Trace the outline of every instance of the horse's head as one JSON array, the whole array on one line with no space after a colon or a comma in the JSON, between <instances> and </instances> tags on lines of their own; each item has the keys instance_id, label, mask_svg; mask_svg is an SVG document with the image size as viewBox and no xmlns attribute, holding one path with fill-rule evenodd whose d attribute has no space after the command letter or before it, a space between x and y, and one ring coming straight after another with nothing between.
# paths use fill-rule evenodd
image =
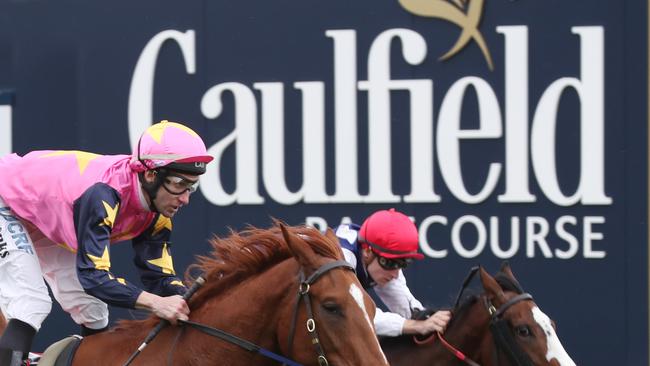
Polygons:
<instances>
[{"instance_id":1,"label":"horse's head","mask_svg":"<svg viewBox=\"0 0 650 366\"><path fill-rule=\"evenodd\" d=\"M497 347L497 353L494 352L494 344L484 344L482 359L498 365L506 364L528 366L575 366L574 362L564 349L556 333L553 322L537 305L533 300L531 295L524 293L507 263L503 264L499 273L493 277L480 267L480 278L486 294L481 298L490 316L490 328L493 340ZM493 342L487 340L483 343Z\"/></svg>"},{"instance_id":2,"label":"horse's head","mask_svg":"<svg viewBox=\"0 0 650 366\"><path fill-rule=\"evenodd\" d=\"M300 266L299 285L296 281L296 303L287 311L278 331L281 347L286 347L290 357L305 365L388 365L374 333L373 320L375 312L375 305L359 283L353 269L343 260L336 237L330 230L326 236L319 233L315 230L299 232L280 224L281 231L291 253ZM328 248L336 248L336 259L315 252L324 245ZM296 347L297 344L313 344L314 348L306 347ZM290 324L295 321L295 330Z\"/></svg>"}]
</instances>

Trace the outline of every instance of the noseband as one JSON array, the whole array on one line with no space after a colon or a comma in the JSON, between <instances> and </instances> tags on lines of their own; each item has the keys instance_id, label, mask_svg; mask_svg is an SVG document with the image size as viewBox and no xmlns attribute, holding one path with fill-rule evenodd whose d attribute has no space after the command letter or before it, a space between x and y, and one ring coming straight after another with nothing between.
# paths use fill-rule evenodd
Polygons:
<instances>
[{"instance_id":1,"label":"noseband","mask_svg":"<svg viewBox=\"0 0 650 366\"><path fill-rule=\"evenodd\" d=\"M306 325L307 330L312 340L312 343L318 356L317 359L319 366L328 366L329 364L317 333L315 320L314 319L310 296L310 287L323 275L333 269L338 268L348 269L354 272L354 268L345 260L336 260L338 261L328 262L320 267L307 278L305 279L304 271L301 269L299 276L300 283L297 294L297 299L294 308L293 315L288 340L288 356L291 357L293 341L298 314L299 305L302 299L304 300L307 318Z\"/></svg>"}]
</instances>

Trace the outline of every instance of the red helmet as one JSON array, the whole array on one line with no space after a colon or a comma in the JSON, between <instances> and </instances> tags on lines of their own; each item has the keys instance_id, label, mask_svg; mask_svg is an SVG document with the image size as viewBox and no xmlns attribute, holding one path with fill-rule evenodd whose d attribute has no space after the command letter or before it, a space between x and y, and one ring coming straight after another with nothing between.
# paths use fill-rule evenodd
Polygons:
<instances>
[{"instance_id":1,"label":"red helmet","mask_svg":"<svg viewBox=\"0 0 650 366\"><path fill-rule=\"evenodd\" d=\"M364 247L369 247L380 255L387 258L410 258L421 259L425 256L417 252L419 239L417 229L413 222L405 215L392 208L389 210L382 210L374 213L364 221L360 229L360 240Z\"/></svg>"}]
</instances>

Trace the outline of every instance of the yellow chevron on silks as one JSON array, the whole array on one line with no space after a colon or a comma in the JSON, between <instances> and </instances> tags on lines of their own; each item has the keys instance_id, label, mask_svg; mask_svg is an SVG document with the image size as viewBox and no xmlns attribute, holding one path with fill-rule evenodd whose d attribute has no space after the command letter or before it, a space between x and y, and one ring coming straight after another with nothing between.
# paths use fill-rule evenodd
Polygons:
<instances>
[{"instance_id":1,"label":"yellow chevron on silks","mask_svg":"<svg viewBox=\"0 0 650 366\"><path fill-rule=\"evenodd\" d=\"M94 264L96 269L99 270L109 271L111 266L108 246L106 246L103 252L101 257L95 256L90 254L86 254L91 260Z\"/></svg>"},{"instance_id":2,"label":"yellow chevron on silks","mask_svg":"<svg viewBox=\"0 0 650 366\"><path fill-rule=\"evenodd\" d=\"M105 201L102 200L102 203L106 211L106 216L103 221L100 225L105 225L111 228L112 230L116 216L119 209L119 203L117 203L115 207L111 207L110 204Z\"/></svg>"},{"instance_id":3,"label":"yellow chevron on silks","mask_svg":"<svg viewBox=\"0 0 650 366\"><path fill-rule=\"evenodd\" d=\"M80 175L82 175L90 162L95 159L102 156L97 154L81 151L57 151L47 154L41 156L42 158L49 157L69 155L74 155L77 161L79 169Z\"/></svg>"},{"instance_id":4,"label":"yellow chevron on silks","mask_svg":"<svg viewBox=\"0 0 650 366\"><path fill-rule=\"evenodd\" d=\"M439 59L445 60L450 58L461 51L473 38L481 50L491 71L494 69L493 62L489 51L485 41L478 29L482 14L485 0L398 0L401 6L410 13L424 17L430 17L442 19L458 25L462 30L461 34L452 48Z\"/></svg>"},{"instance_id":5,"label":"yellow chevron on silks","mask_svg":"<svg viewBox=\"0 0 650 366\"><path fill-rule=\"evenodd\" d=\"M160 258L146 261L152 264L161 268L163 273L175 275L172 258L168 251L166 242L164 245L163 243L162 253Z\"/></svg>"},{"instance_id":6,"label":"yellow chevron on silks","mask_svg":"<svg viewBox=\"0 0 650 366\"><path fill-rule=\"evenodd\" d=\"M172 229L172 223L171 219L166 217L160 214L154 225L154 228L151 235L154 236L160 232L164 229L168 229L170 232Z\"/></svg>"}]
</instances>

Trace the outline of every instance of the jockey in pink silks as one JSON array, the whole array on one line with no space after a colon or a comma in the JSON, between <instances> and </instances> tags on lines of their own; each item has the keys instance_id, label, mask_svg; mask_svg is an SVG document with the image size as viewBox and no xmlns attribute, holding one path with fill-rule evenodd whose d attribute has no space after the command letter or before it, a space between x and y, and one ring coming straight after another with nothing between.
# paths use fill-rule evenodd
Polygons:
<instances>
[{"instance_id":1,"label":"jockey in pink silks","mask_svg":"<svg viewBox=\"0 0 650 366\"><path fill-rule=\"evenodd\" d=\"M214 159L207 154L205 144L193 130L179 123L163 121L149 127L141 137L133 155L100 155L79 151L33 151L22 157L13 154L0 158L0 170L4 178L0 186L0 307L9 322L0 340L0 365L20 365L28 353L35 335L51 309L52 303L43 279L49 284L55 298L76 323L82 326L82 336L105 330L109 322L107 304L128 308L148 309L157 316L175 323L177 319L187 320L189 309L181 296L186 289L174 271L171 253L171 219L179 208L189 203L190 194L197 189L199 176L206 171L206 164ZM131 239L135 255L135 264L140 272L144 290L111 272L110 244Z\"/></svg>"}]
</instances>

